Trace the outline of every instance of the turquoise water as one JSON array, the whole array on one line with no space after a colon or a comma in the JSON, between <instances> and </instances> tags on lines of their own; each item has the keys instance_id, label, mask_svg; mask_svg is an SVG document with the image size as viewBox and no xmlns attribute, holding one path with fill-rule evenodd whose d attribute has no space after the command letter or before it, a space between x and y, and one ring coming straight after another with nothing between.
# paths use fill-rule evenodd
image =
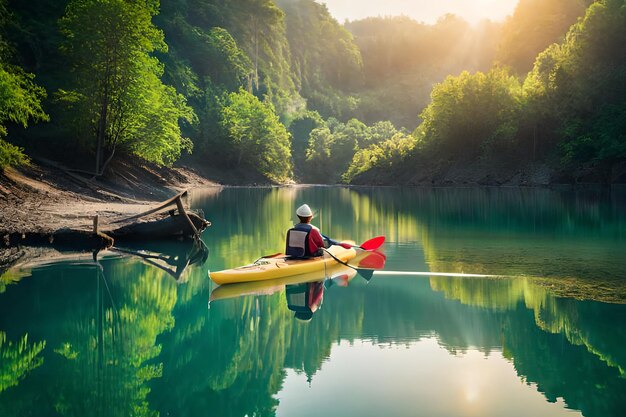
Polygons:
<instances>
[{"instance_id":1,"label":"turquoise water","mask_svg":"<svg viewBox=\"0 0 626 417\"><path fill-rule=\"evenodd\" d=\"M202 235L209 252L205 262L197 249L185 243L139 244L129 249L161 254L147 262L136 256L100 253L98 265L88 256L8 271L0 281L0 416L53 416L62 415L133 416L137 415L188 416L622 416L626 413L626 193L622 190L431 189L296 187L292 188L233 188L194 191L191 202L214 224ZM292 224L295 208L305 201L318 212L314 221L328 236L362 242L376 235L387 235L385 268L368 280L346 268L330 270L320 276L256 286L217 287L208 280L208 271L234 267L283 249L284 231ZM309 321L295 318L295 310L312 293L317 308Z\"/></svg>"}]
</instances>

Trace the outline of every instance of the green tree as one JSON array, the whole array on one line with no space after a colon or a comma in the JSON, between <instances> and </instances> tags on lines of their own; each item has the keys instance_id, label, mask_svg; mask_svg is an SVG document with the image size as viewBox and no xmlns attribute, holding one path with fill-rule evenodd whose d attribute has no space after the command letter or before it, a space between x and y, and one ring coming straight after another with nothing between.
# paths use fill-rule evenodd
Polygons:
<instances>
[{"instance_id":1,"label":"green tree","mask_svg":"<svg viewBox=\"0 0 626 417\"><path fill-rule=\"evenodd\" d=\"M342 180L347 183L351 182L358 176L372 169L374 173L383 170L389 172L405 161L413 150L416 144L415 137L408 136L401 132L396 132L391 137L386 140L374 143L365 149L361 149L356 152L347 170L342 176ZM371 178L371 182L376 182L375 178Z\"/></svg>"},{"instance_id":2,"label":"green tree","mask_svg":"<svg viewBox=\"0 0 626 417\"><path fill-rule=\"evenodd\" d=\"M222 118L221 123L228 136L229 144L232 148L236 165L258 172L273 181L282 182L292 177L290 134L280 122L270 101L263 102L247 91L240 89L239 91L229 94L227 102L221 113Z\"/></svg>"},{"instance_id":3,"label":"green tree","mask_svg":"<svg viewBox=\"0 0 626 417\"><path fill-rule=\"evenodd\" d=\"M268 97L279 115L284 117L303 109L305 105L296 88L295 77L290 65L290 50L286 35L284 12L271 0L234 0L225 6L221 1L212 0L210 3L221 9L224 17L224 26L233 36L251 60L253 69L248 87L248 91L253 93L259 97Z\"/></svg>"},{"instance_id":4,"label":"green tree","mask_svg":"<svg viewBox=\"0 0 626 417\"><path fill-rule=\"evenodd\" d=\"M49 120L42 107L41 101L46 95L45 90L34 83L34 75L26 72L21 67L10 64L11 48L4 35L7 24L11 17L7 10L5 0L0 0L0 170L8 166L13 166L28 163L28 158L21 149L5 140L8 134L7 123L14 123L27 127L29 121L38 121Z\"/></svg>"},{"instance_id":5,"label":"green tree","mask_svg":"<svg viewBox=\"0 0 626 417\"><path fill-rule=\"evenodd\" d=\"M324 125L325 124L319 113L312 111L307 111L296 117L289 125L289 130L292 137L292 152L294 163L294 170L297 178L301 178L304 174L307 149L308 149L310 135L313 130Z\"/></svg>"},{"instance_id":6,"label":"green tree","mask_svg":"<svg viewBox=\"0 0 626 417\"><path fill-rule=\"evenodd\" d=\"M364 142L368 134L368 126L353 118L344 124L333 118L329 118L324 126L312 130L309 139L309 144L306 156L306 166L305 177L307 181L322 183L335 183L340 181L342 173L346 170L355 153L359 148L359 143Z\"/></svg>"},{"instance_id":7,"label":"green tree","mask_svg":"<svg viewBox=\"0 0 626 417\"><path fill-rule=\"evenodd\" d=\"M331 148L334 138L328 126L324 126L313 129L310 134L308 148L306 154L306 180L309 182L319 182L324 183L329 182L329 178L335 175L336 168L332 166L331 157Z\"/></svg>"},{"instance_id":8,"label":"green tree","mask_svg":"<svg viewBox=\"0 0 626 417\"><path fill-rule=\"evenodd\" d=\"M471 159L499 149L511 149L514 145L518 129L519 114L522 97L522 89L518 80L503 69L495 68L485 74L481 72L474 74L464 72L457 77L450 76L442 83L435 86L431 94L432 101L420 116L423 122L416 131L417 137L433 151L454 159Z\"/></svg>"},{"instance_id":9,"label":"green tree","mask_svg":"<svg viewBox=\"0 0 626 417\"><path fill-rule=\"evenodd\" d=\"M95 141L95 174L100 175L112 157L118 144L126 151L159 164L170 164L179 157L182 150L191 148L191 142L181 137L179 120L192 121L193 114L182 96L178 95L173 88L163 84L160 79L163 72L162 64L151 54L156 51L166 51L163 35L152 23L152 17L158 13L159 0L71 0L61 21L62 31L67 39L63 47L72 62L75 81L68 91L61 90L59 95L66 103L72 103L79 112L81 120L89 127ZM111 153L103 164L105 148Z\"/></svg>"},{"instance_id":10,"label":"green tree","mask_svg":"<svg viewBox=\"0 0 626 417\"><path fill-rule=\"evenodd\" d=\"M533 103L538 125L543 126L542 135L558 143L564 165L570 171L585 166L596 172L600 181L610 181L614 165L626 159L626 75L626 52L623 46L626 42L626 11L622 0L602 0L594 3L589 7L584 18L570 29L564 42L552 45L539 55L532 71L526 79L524 87L529 100Z\"/></svg>"}]
</instances>

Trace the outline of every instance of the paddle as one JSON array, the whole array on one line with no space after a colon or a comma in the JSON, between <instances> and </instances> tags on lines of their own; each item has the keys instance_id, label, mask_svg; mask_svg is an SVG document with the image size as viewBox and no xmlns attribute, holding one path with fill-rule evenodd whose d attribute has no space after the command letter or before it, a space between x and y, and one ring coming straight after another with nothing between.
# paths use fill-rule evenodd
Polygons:
<instances>
[{"instance_id":1,"label":"paddle","mask_svg":"<svg viewBox=\"0 0 626 417\"><path fill-rule=\"evenodd\" d=\"M378 236L370 239L364 242L359 246L349 244L344 242L340 242L330 238L324 235L321 236L326 239L331 243L335 245L339 245L347 249L352 248L357 248L369 251L377 249L382 246L385 241L385 236Z\"/></svg>"},{"instance_id":2,"label":"paddle","mask_svg":"<svg viewBox=\"0 0 626 417\"><path fill-rule=\"evenodd\" d=\"M370 252L367 256L359 261L358 266L359 268L376 269L380 269L384 267L386 259L385 255L379 252Z\"/></svg>"},{"instance_id":3,"label":"paddle","mask_svg":"<svg viewBox=\"0 0 626 417\"><path fill-rule=\"evenodd\" d=\"M371 279L373 273L373 269L383 269L386 258L384 254L377 252L372 252L367 256L359 261L359 263L357 267L351 265L338 258L325 248L322 248L329 256L339 263L355 270L367 280ZM369 247L374 249L380 247L384 241L384 236L380 236L364 242L361 246L354 246L357 248ZM352 245L346 245L350 248L353 247ZM332 239L330 243L333 243Z\"/></svg>"}]
</instances>

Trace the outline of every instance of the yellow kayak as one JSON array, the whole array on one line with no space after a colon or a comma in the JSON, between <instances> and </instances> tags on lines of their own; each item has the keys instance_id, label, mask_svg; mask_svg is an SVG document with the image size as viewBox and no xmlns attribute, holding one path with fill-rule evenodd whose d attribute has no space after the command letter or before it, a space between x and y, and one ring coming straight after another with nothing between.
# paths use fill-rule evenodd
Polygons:
<instances>
[{"instance_id":1,"label":"yellow kayak","mask_svg":"<svg viewBox=\"0 0 626 417\"><path fill-rule=\"evenodd\" d=\"M292 285L326 280L328 279L337 280L341 286L347 285L347 282L356 276L357 270L338 263L333 264L325 270L267 280L248 282L244 282L217 286L211 293L209 301L213 301L252 295L262 296L263 295L270 295L284 290L287 285Z\"/></svg>"},{"instance_id":2,"label":"yellow kayak","mask_svg":"<svg viewBox=\"0 0 626 417\"><path fill-rule=\"evenodd\" d=\"M287 258L281 254L266 258L260 258L252 264L231 269L213 272L208 273L211 280L220 285L225 284L266 280L275 279L319 271L323 271L333 265L340 264L334 258L347 262L356 256L356 250L353 248L347 248L337 245L332 245L328 250L332 256L325 252L323 256L301 260L296 260ZM355 242L345 242L351 244Z\"/></svg>"}]
</instances>

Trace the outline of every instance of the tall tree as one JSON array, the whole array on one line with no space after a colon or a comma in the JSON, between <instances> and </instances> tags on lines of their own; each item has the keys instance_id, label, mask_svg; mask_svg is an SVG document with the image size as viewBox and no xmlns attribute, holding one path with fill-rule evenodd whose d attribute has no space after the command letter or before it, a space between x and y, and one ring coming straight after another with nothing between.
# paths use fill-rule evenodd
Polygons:
<instances>
[{"instance_id":1,"label":"tall tree","mask_svg":"<svg viewBox=\"0 0 626 417\"><path fill-rule=\"evenodd\" d=\"M162 64L151 53L168 50L161 31L152 24L152 17L158 13L159 0L71 0L61 21L62 31L67 39L63 47L72 62L75 82L68 91L60 91L61 98L76 105L82 119L89 127L95 137L95 174L100 175L114 154L117 145L123 146L126 151L160 164L169 164L178 158L182 150L191 148L191 142L181 137L179 120L192 121L193 114L182 96L178 95L173 88L163 84L160 78L163 72ZM104 149L111 151L107 161L103 163Z\"/></svg>"},{"instance_id":2,"label":"tall tree","mask_svg":"<svg viewBox=\"0 0 626 417\"><path fill-rule=\"evenodd\" d=\"M247 91L242 89L229 95L227 104L222 110L222 125L227 133L236 155L233 162L236 166L257 171L273 181L282 182L290 178L292 174L290 139L289 133L279 120L271 103L267 101L263 102Z\"/></svg>"},{"instance_id":3,"label":"tall tree","mask_svg":"<svg viewBox=\"0 0 626 417\"><path fill-rule=\"evenodd\" d=\"M21 149L4 140L8 134L7 123L15 123L26 127L29 121L47 120L48 118L41 105L41 101L46 95L45 90L33 83L34 75L26 72L21 68L9 62L12 56L11 48L5 38L4 32L10 18L5 0L0 0L0 169L9 166L26 163L28 159L23 153Z\"/></svg>"}]
</instances>

